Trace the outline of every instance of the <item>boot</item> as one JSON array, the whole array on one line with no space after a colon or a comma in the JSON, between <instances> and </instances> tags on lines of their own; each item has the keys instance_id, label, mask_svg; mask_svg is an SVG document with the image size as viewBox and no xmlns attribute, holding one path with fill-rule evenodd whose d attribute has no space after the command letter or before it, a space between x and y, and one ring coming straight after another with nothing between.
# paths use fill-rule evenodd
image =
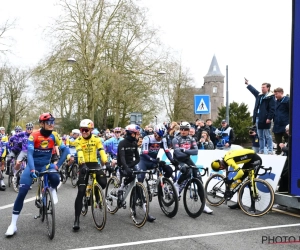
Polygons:
<instances>
[{"instance_id":1,"label":"boot","mask_svg":"<svg viewBox=\"0 0 300 250\"><path fill-rule=\"evenodd\" d=\"M80 229L80 225L79 218L81 216L75 216L75 221L74 222L73 229L74 231L78 231Z\"/></svg>"},{"instance_id":2,"label":"boot","mask_svg":"<svg viewBox=\"0 0 300 250\"><path fill-rule=\"evenodd\" d=\"M236 208L240 209L240 207L238 203L235 204L227 206L231 209L238 209Z\"/></svg>"},{"instance_id":3,"label":"boot","mask_svg":"<svg viewBox=\"0 0 300 250\"><path fill-rule=\"evenodd\" d=\"M152 216L149 214L148 213L147 221L150 222L154 222L152 221L156 220L156 218Z\"/></svg>"}]
</instances>

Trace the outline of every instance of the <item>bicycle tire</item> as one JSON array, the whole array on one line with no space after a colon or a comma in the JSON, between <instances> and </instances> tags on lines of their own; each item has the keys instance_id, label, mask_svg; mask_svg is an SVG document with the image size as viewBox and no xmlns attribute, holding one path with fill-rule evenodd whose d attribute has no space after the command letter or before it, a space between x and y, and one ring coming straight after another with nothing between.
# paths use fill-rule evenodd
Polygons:
<instances>
[{"instance_id":1,"label":"bicycle tire","mask_svg":"<svg viewBox=\"0 0 300 250\"><path fill-rule=\"evenodd\" d=\"M64 162L61 167L61 171L63 179L62 178L62 183L65 184L67 180L66 167L66 163Z\"/></svg>"},{"instance_id":2,"label":"bicycle tire","mask_svg":"<svg viewBox=\"0 0 300 250\"><path fill-rule=\"evenodd\" d=\"M23 170L21 170L16 173L16 177L15 181L11 181L13 182L13 187L15 192L18 193L19 191L19 184L17 183L18 181L18 176L20 179L21 173L22 175Z\"/></svg>"},{"instance_id":3,"label":"bicycle tire","mask_svg":"<svg viewBox=\"0 0 300 250\"><path fill-rule=\"evenodd\" d=\"M173 184L169 179L165 178L163 178L162 181L163 181L163 185L162 186L160 181L158 184L158 199L160 207L162 211L167 217L171 218L175 216L177 214L178 210L179 203L178 200L177 192ZM165 198L164 200L162 188L166 188L167 189L165 193ZM168 208L170 208L173 204L174 206L173 210L170 211Z\"/></svg>"},{"instance_id":4,"label":"bicycle tire","mask_svg":"<svg viewBox=\"0 0 300 250\"><path fill-rule=\"evenodd\" d=\"M215 206L219 206L225 202L225 189L226 189L224 180L225 176L220 174L212 174L207 180L205 186L206 200L210 205ZM217 178L221 179L218 181L214 180Z\"/></svg>"},{"instance_id":5,"label":"bicycle tire","mask_svg":"<svg viewBox=\"0 0 300 250\"><path fill-rule=\"evenodd\" d=\"M87 214L88 210L88 201L86 196L86 192L83 197L83 199L82 203L83 203L81 211L81 215L85 216Z\"/></svg>"},{"instance_id":6,"label":"bicycle tire","mask_svg":"<svg viewBox=\"0 0 300 250\"><path fill-rule=\"evenodd\" d=\"M14 164L15 163L11 162L9 172L8 181L8 185L10 188L13 183L13 178L14 174L13 173Z\"/></svg>"},{"instance_id":7,"label":"bicycle tire","mask_svg":"<svg viewBox=\"0 0 300 250\"><path fill-rule=\"evenodd\" d=\"M45 210L45 216L47 229L49 238L52 240L54 238L55 234L55 208L52 195L49 189L47 188L45 192L46 203Z\"/></svg>"},{"instance_id":8,"label":"bicycle tire","mask_svg":"<svg viewBox=\"0 0 300 250\"><path fill-rule=\"evenodd\" d=\"M92 215L96 228L100 231L104 229L106 222L106 203L103 194L103 192L101 187L98 183L93 186L90 199L91 199L91 207ZM100 216L97 216L99 212Z\"/></svg>"},{"instance_id":9,"label":"bicycle tire","mask_svg":"<svg viewBox=\"0 0 300 250\"><path fill-rule=\"evenodd\" d=\"M270 211L274 203L274 191L270 184L267 181L260 179L255 178L254 181L256 188L257 186L256 191L258 191L256 195L258 197L253 197L252 192L250 192L250 194L249 199L245 193L245 188L251 187L251 180L249 180L242 184L242 185L239 191L238 198L238 202L242 211L248 215L253 217L257 217L262 216ZM267 198L268 197L268 195L270 200L267 202L266 206L263 207L263 205L258 205L258 202L262 200L263 197ZM253 204L257 204L254 209L256 211L250 211L249 202L252 209L253 209ZM257 207L261 209L259 211ZM248 190L250 191L252 189L251 188Z\"/></svg>"},{"instance_id":10,"label":"bicycle tire","mask_svg":"<svg viewBox=\"0 0 300 250\"><path fill-rule=\"evenodd\" d=\"M72 167L71 176L71 183L74 189L77 185L78 177L78 171L79 167L75 162Z\"/></svg>"},{"instance_id":11,"label":"bicycle tire","mask_svg":"<svg viewBox=\"0 0 300 250\"><path fill-rule=\"evenodd\" d=\"M113 176L108 180L105 192L105 196L107 209L110 214L115 214L118 210L118 189L120 185L119 179L117 177Z\"/></svg>"},{"instance_id":12,"label":"bicycle tire","mask_svg":"<svg viewBox=\"0 0 300 250\"><path fill-rule=\"evenodd\" d=\"M130 195L130 203L131 217L136 227L140 228L143 227L147 220L149 211L149 199L147 190L143 184L139 182L137 182L135 186L132 189ZM136 215L141 213L138 212L141 212L142 216Z\"/></svg>"},{"instance_id":13,"label":"bicycle tire","mask_svg":"<svg viewBox=\"0 0 300 250\"><path fill-rule=\"evenodd\" d=\"M199 217L202 213L205 205L205 193L204 188L202 184L199 179L194 178L189 180L184 189L183 197L183 201L185 209L187 213L190 217L195 218ZM188 201L191 201L189 200L194 200L192 204L198 203L200 201L202 205L193 212L188 206ZM192 192L193 197L188 196L187 193L188 192ZM197 187L195 188L192 186L196 185Z\"/></svg>"}]
</instances>

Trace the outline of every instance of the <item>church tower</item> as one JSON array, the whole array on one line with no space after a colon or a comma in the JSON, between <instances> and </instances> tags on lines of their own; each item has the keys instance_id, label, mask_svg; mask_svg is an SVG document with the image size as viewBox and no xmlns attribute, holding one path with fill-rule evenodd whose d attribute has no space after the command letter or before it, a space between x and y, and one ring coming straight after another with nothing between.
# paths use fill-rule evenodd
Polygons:
<instances>
[{"instance_id":1,"label":"church tower","mask_svg":"<svg viewBox=\"0 0 300 250\"><path fill-rule=\"evenodd\" d=\"M218 114L218 107L220 107L224 106L224 79L225 77L221 72L216 58L214 54L208 72L204 77L204 84L202 88L203 93L209 95L210 95L211 107L211 113L208 115L203 115L201 119L205 120L210 117L214 122L217 118ZM217 128L220 124L214 124Z\"/></svg>"}]
</instances>

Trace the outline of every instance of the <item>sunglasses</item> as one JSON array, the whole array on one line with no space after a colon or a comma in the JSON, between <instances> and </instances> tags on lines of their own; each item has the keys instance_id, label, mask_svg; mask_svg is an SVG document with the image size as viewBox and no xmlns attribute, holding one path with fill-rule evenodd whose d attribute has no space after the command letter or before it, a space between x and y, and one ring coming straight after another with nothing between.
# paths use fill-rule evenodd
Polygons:
<instances>
[{"instance_id":1,"label":"sunglasses","mask_svg":"<svg viewBox=\"0 0 300 250\"><path fill-rule=\"evenodd\" d=\"M22 130L17 130L14 132L18 133L22 132Z\"/></svg>"},{"instance_id":2,"label":"sunglasses","mask_svg":"<svg viewBox=\"0 0 300 250\"><path fill-rule=\"evenodd\" d=\"M113 133L121 133L121 131L116 131Z\"/></svg>"},{"instance_id":3,"label":"sunglasses","mask_svg":"<svg viewBox=\"0 0 300 250\"><path fill-rule=\"evenodd\" d=\"M26 128L26 130L33 130L33 128Z\"/></svg>"},{"instance_id":4,"label":"sunglasses","mask_svg":"<svg viewBox=\"0 0 300 250\"><path fill-rule=\"evenodd\" d=\"M187 128L182 128L179 130L184 131L189 131L191 129Z\"/></svg>"},{"instance_id":5,"label":"sunglasses","mask_svg":"<svg viewBox=\"0 0 300 250\"><path fill-rule=\"evenodd\" d=\"M87 133L91 130L90 129L86 128L80 128L81 133Z\"/></svg>"},{"instance_id":6,"label":"sunglasses","mask_svg":"<svg viewBox=\"0 0 300 250\"><path fill-rule=\"evenodd\" d=\"M50 126L50 125L54 125L56 123L53 121L45 121L45 125L46 124Z\"/></svg>"},{"instance_id":7,"label":"sunglasses","mask_svg":"<svg viewBox=\"0 0 300 250\"><path fill-rule=\"evenodd\" d=\"M160 139L161 138L163 137L159 136L156 132L155 136Z\"/></svg>"}]
</instances>

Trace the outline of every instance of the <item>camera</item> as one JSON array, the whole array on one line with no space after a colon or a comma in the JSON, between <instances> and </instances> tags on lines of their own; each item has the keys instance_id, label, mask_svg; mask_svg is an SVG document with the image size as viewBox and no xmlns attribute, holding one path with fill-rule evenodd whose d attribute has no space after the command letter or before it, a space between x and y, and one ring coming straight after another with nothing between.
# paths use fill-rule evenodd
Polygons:
<instances>
[{"instance_id":1,"label":"camera","mask_svg":"<svg viewBox=\"0 0 300 250\"><path fill-rule=\"evenodd\" d=\"M202 140L204 137L205 136L201 136Z\"/></svg>"}]
</instances>

